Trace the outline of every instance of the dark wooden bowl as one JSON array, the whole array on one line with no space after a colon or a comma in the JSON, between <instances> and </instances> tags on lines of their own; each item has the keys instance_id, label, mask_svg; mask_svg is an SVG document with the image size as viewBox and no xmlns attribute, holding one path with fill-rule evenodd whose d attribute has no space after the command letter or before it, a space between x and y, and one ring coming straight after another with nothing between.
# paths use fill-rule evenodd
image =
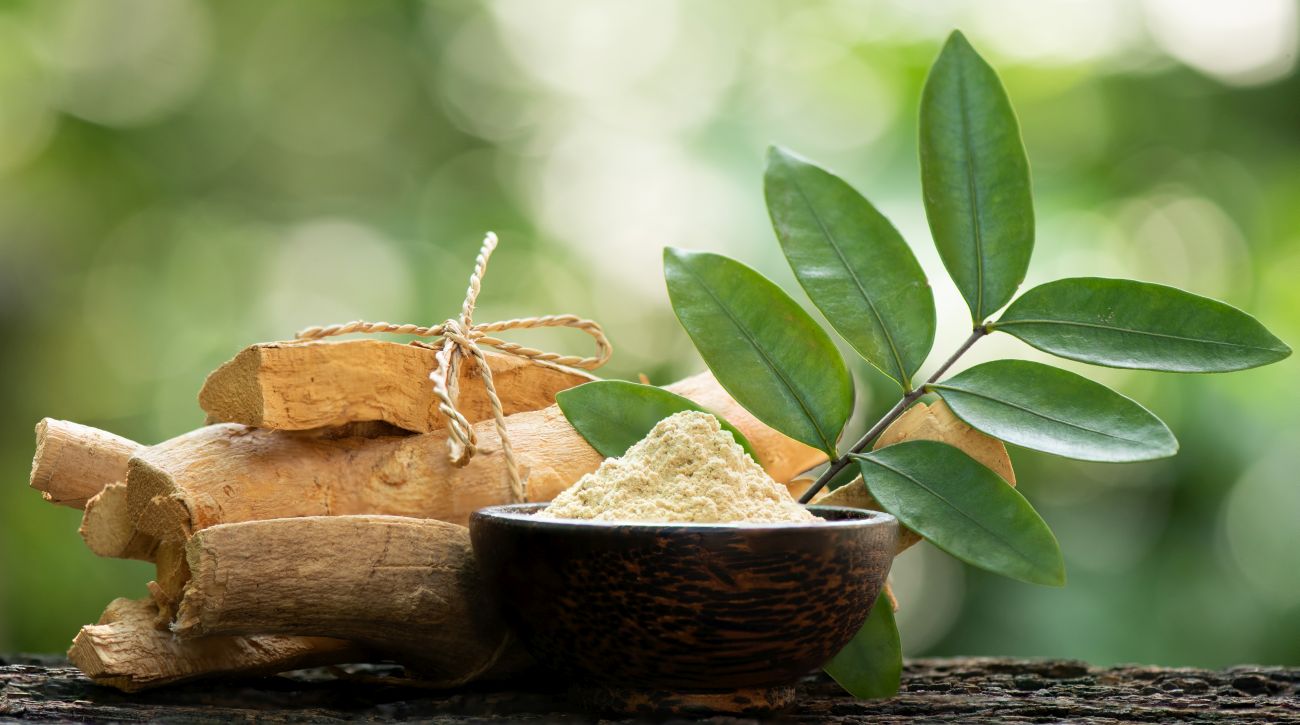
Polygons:
<instances>
[{"instance_id":1,"label":"dark wooden bowl","mask_svg":"<svg viewBox=\"0 0 1300 725\"><path fill-rule=\"evenodd\" d=\"M776 524L675 524L548 519L532 517L545 503L487 507L472 515L469 526L475 555L485 580L527 648L543 666L592 691L602 706L626 710L663 709L664 702L678 697L689 711L692 703L713 711L751 711L777 707L789 686L836 654L861 627L890 570L899 527L890 514L848 508L809 506L824 522Z\"/></svg>"}]
</instances>

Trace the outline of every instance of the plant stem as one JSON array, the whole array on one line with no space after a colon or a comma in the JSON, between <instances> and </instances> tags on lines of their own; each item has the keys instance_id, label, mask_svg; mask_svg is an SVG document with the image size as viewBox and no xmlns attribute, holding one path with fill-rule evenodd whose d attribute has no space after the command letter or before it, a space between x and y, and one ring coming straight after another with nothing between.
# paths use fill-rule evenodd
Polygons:
<instances>
[{"instance_id":1,"label":"plant stem","mask_svg":"<svg viewBox=\"0 0 1300 725\"><path fill-rule=\"evenodd\" d=\"M879 437L887 427L906 411L914 402L926 392L926 386L935 382L979 339L989 333L985 325L978 325L963 343L930 377L923 385L914 390L909 391L874 425L850 448L849 453L861 453ZM851 462L850 455L846 454L832 461L826 471L801 496L798 502L806 504Z\"/></svg>"}]
</instances>

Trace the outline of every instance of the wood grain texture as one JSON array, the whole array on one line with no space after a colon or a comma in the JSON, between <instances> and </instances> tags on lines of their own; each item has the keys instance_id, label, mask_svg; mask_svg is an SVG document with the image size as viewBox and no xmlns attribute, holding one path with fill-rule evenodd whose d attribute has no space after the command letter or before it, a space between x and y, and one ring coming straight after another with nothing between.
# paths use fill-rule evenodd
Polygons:
<instances>
[{"instance_id":1,"label":"wood grain texture","mask_svg":"<svg viewBox=\"0 0 1300 725\"><path fill-rule=\"evenodd\" d=\"M171 630L182 639L215 635L287 634L328 636L354 641L417 669L425 679L442 686L452 686L528 664L528 660L505 625L481 581L466 527L439 521L389 516L341 516L282 519L218 525L196 533L185 546L190 573Z\"/></svg>"},{"instance_id":2,"label":"wood grain texture","mask_svg":"<svg viewBox=\"0 0 1300 725\"><path fill-rule=\"evenodd\" d=\"M805 679L798 687L795 706L781 721L799 723L947 723L981 721L1024 723L1064 721L1094 723L1300 723L1300 668L1243 666L1220 670L1131 666L1100 668L1069 660L959 659L920 659L907 662L899 696L884 701L853 701L824 676ZM58 657L0 655L0 717L50 721L161 721L190 724L223 721L269 723L422 721L431 723L546 722L595 723L597 717L574 711L560 686L532 676L515 682L442 692L403 686L397 668L381 666L349 667L341 680L319 669L260 679L247 678L172 687L130 695L97 686ZM746 725L760 721L727 717L713 720L718 725Z\"/></svg>"},{"instance_id":3,"label":"wood grain texture","mask_svg":"<svg viewBox=\"0 0 1300 725\"><path fill-rule=\"evenodd\" d=\"M290 637L263 635L244 637L213 637L183 640L156 626L157 610L150 600L117 599L112 602L96 624L84 626L74 640L67 657L86 675L97 683L129 691L193 680L201 677L269 674L297 668L352 661L368 657L357 646L342 641L315 637Z\"/></svg>"},{"instance_id":4,"label":"wood grain texture","mask_svg":"<svg viewBox=\"0 0 1300 725\"><path fill-rule=\"evenodd\" d=\"M199 403L212 422L233 422L255 427L289 430L301 430L342 425L350 422L380 420L412 432L427 433L443 429L444 421L428 377L437 366L436 351L428 347L370 339L257 344L246 348L209 375L199 394ZM553 405L556 392L596 379L580 370L562 370L518 357L484 350L506 415ZM458 367L459 410L472 423L489 419L492 413L478 367L463 360Z\"/></svg>"},{"instance_id":5,"label":"wood grain texture","mask_svg":"<svg viewBox=\"0 0 1300 725\"><path fill-rule=\"evenodd\" d=\"M98 556L154 562L158 542L155 538L138 532L128 512L126 482L115 482L109 484L86 503L79 533L89 549Z\"/></svg>"},{"instance_id":6,"label":"wood grain texture","mask_svg":"<svg viewBox=\"0 0 1300 725\"><path fill-rule=\"evenodd\" d=\"M399 436L326 438L309 432L302 434L226 424L209 426L145 449L131 459L128 475L128 509L139 530L164 541L182 541L194 532L218 524L288 517L363 514L384 514L428 518L464 524L472 512L485 506L511 502L499 435L490 419L474 425L479 442L478 454L462 468L449 463L446 432ZM528 488L529 501L547 501L599 465L603 458L570 426L557 406L507 416L507 429ZM748 437L769 474L782 482L824 460L824 454L771 430L741 409L707 373L667 387L725 416Z\"/></svg>"},{"instance_id":7,"label":"wood grain texture","mask_svg":"<svg viewBox=\"0 0 1300 725\"><path fill-rule=\"evenodd\" d=\"M610 690L608 702L623 700L628 708L640 708L670 692L683 707L724 690L749 689L752 701L734 701L735 711L747 711L780 693L762 692L786 687L829 660L859 631L887 576L895 548L898 522L890 515L842 509L814 510L822 522L700 526L670 523L608 524L536 518L537 504L495 508L475 513L469 527L487 590L496 592L508 622L547 671L559 673L588 688Z\"/></svg>"},{"instance_id":8,"label":"wood grain texture","mask_svg":"<svg viewBox=\"0 0 1300 725\"><path fill-rule=\"evenodd\" d=\"M142 447L135 442L95 428L68 421L45 418L35 427L36 447L30 477L30 486L42 492L43 498L52 503L80 509L85 507L87 501L109 484L123 479L127 459Z\"/></svg>"}]
</instances>

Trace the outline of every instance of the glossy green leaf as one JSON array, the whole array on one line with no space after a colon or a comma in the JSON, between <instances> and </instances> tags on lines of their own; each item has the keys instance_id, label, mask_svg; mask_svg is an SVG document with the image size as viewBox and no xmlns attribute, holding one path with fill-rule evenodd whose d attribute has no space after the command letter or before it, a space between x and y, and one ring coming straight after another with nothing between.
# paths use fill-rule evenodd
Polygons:
<instances>
[{"instance_id":1,"label":"glossy green leaf","mask_svg":"<svg viewBox=\"0 0 1300 725\"><path fill-rule=\"evenodd\" d=\"M1105 366L1179 372L1226 372L1269 364L1287 357L1292 351L1252 316L1222 302L1163 285L1120 279L1094 278L1066 278L1030 289L1014 302L990 329L1009 333L1038 348L1062 357Z\"/></svg>"},{"instance_id":2,"label":"glossy green leaf","mask_svg":"<svg viewBox=\"0 0 1300 725\"><path fill-rule=\"evenodd\" d=\"M1032 583L1059 586L1065 584L1064 564L1058 543L1048 527L1023 496L993 472L953 446L931 441L906 441L866 454L850 454L856 459L868 489L886 511L944 551L968 563L1008 577Z\"/></svg>"},{"instance_id":3,"label":"glossy green leaf","mask_svg":"<svg viewBox=\"0 0 1300 725\"><path fill-rule=\"evenodd\" d=\"M836 456L836 443L853 405L853 383L846 365L827 333L793 300L774 283L743 264L721 255L665 248L664 271L670 298L676 315L721 386L759 420L790 437Z\"/></svg>"},{"instance_id":4,"label":"glossy green leaf","mask_svg":"<svg viewBox=\"0 0 1300 725\"><path fill-rule=\"evenodd\" d=\"M1068 371L1035 362L1019 360L1000 360L979 365L944 381L926 387L939 394L959 418L978 430L1010 443L1074 459L1111 462L1130 462L1174 456L1179 443L1164 423L1140 404L1100 384Z\"/></svg>"},{"instance_id":5,"label":"glossy green leaf","mask_svg":"<svg viewBox=\"0 0 1300 725\"><path fill-rule=\"evenodd\" d=\"M867 619L857 634L824 668L825 672L853 697L860 699L882 699L894 696L898 691L901 679L902 661L901 644L890 599L882 593L878 595Z\"/></svg>"},{"instance_id":6,"label":"glossy green leaf","mask_svg":"<svg viewBox=\"0 0 1300 725\"><path fill-rule=\"evenodd\" d=\"M603 457L621 457L627 449L644 438L657 423L673 414L688 410L712 413L750 456L754 458L754 451L742 433L720 416L705 409L688 399L658 387L617 380L603 380L588 383L557 393L556 402L570 423Z\"/></svg>"},{"instance_id":7,"label":"glossy green leaf","mask_svg":"<svg viewBox=\"0 0 1300 725\"><path fill-rule=\"evenodd\" d=\"M921 267L901 235L876 208L839 177L786 150L774 147L769 151L764 183L767 208L782 249L802 287L834 328L865 359L909 391L912 377L929 353L935 333L935 309L932 294Z\"/></svg>"},{"instance_id":8,"label":"glossy green leaf","mask_svg":"<svg viewBox=\"0 0 1300 725\"><path fill-rule=\"evenodd\" d=\"M1008 302L1024 279L1033 248L1034 225L1029 168L1016 117L995 71L978 55L960 32L952 33L931 70L923 89L920 112L920 156L923 193L928 222L942 261L968 304L977 325Z\"/></svg>"}]
</instances>

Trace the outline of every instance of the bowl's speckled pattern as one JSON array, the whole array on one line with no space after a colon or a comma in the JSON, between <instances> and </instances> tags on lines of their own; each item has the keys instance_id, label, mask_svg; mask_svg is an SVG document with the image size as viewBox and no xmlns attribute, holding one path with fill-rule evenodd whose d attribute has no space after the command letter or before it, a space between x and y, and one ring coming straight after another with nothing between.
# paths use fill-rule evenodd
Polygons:
<instances>
[{"instance_id":1,"label":"bowl's speckled pattern","mask_svg":"<svg viewBox=\"0 0 1300 725\"><path fill-rule=\"evenodd\" d=\"M646 691L713 692L788 685L823 664L848 642L863 623L891 568L898 522L889 514L834 507L808 507L826 522L785 524L671 524L541 519L531 516L545 504L488 507L473 514L469 526L479 568L527 647L542 664L580 684Z\"/></svg>"}]
</instances>

